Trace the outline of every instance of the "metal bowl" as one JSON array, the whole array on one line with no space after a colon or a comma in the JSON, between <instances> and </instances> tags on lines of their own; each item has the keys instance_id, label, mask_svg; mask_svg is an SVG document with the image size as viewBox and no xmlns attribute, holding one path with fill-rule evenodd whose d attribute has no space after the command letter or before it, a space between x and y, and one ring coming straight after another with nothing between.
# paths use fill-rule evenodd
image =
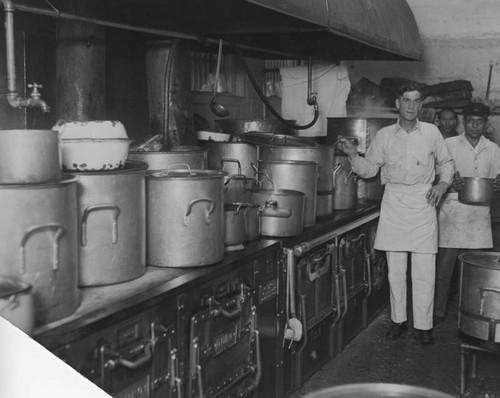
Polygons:
<instances>
[{"instance_id":1,"label":"metal bowl","mask_svg":"<svg viewBox=\"0 0 500 398\"><path fill-rule=\"evenodd\" d=\"M466 204L479 205L488 205L493 201L494 197L494 192L493 185L494 179L489 178L469 177L464 177L465 182L464 186L458 193L458 197L459 201Z\"/></svg>"}]
</instances>

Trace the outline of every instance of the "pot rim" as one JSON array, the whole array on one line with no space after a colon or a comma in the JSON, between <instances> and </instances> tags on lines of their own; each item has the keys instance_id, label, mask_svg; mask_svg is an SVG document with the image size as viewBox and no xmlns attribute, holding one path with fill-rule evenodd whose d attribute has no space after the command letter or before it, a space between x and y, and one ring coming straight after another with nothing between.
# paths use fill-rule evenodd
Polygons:
<instances>
[{"instance_id":1,"label":"pot rim","mask_svg":"<svg viewBox=\"0 0 500 398\"><path fill-rule=\"evenodd\" d=\"M126 174L130 174L149 169L148 168L148 164L145 162L133 160L127 160L123 168L118 169L106 170L86 170L78 171L80 170L71 171L71 173L78 176L83 175L107 175Z\"/></svg>"},{"instance_id":2,"label":"pot rim","mask_svg":"<svg viewBox=\"0 0 500 398\"><path fill-rule=\"evenodd\" d=\"M170 149L174 150L167 151L156 151L134 150L129 150L129 154L135 155L160 156L164 156L170 154L188 154L191 152L207 152L209 149L199 146L178 145L180 146L175 146ZM180 150L175 150L177 148L183 148Z\"/></svg>"},{"instance_id":3,"label":"pot rim","mask_svg":"<svg viewBox=\"0 0 500 398\"><path fill-rule=\"evenodd\" d=\"M4 298L23 293L27 292L32 289L32 285L28 283L18 279L10 276L0 275L0 298Z\"/></svg>"},{"instance_id":4,"label":"pot rim","mask_svg":"<svg viewBox=\"0 0 500 398\"><path fill-rule=\"evenodd\" d=\"M216 179L223 179L228 173L220 171L205 169L191 169L187 170L181 169L163 169L161 170L151 170L146 173L146 177L151 180L169 180L173 181L182 180Z\"/></svg>"},{"instance_id":5,"label":"pot rim","mask_svg":"<svg viewBox=\"0 0 500 398\"><path fill-rule=\"evenodd\" d=\"M261 163L283 164L302 165L311 165L309 166L317 165L320 163L316 161L304 160L284 160L286 159L280 160L276 159L264 160L260 160L259 158L258 162Z\"/></svg>"},{"instance_id":6,"label":"pot rim","mask_svg":"<svg viewBox=\"0 0 500 398\"><path fill-rule=\"evenodd\" d=\"M86 143L96 143L100 144L105 143L126 143L128 144L134 140L127 138L90 138L86 137L84 138L62 138L60 139L62 143L67 144L72 144L77 143L81 144Z\"/></svg>"},{"instance_id":7,"label":"pot rim","mask_svg":"<svg viewBox=\"0 0 500 398\"><path fill-rule=\"evenodd\" d=\"M60 187L67 184L75 183L79 181L79 176L67 173L61 173L60 178L53 180L44 182L30 183L4 183L0 184L0 190L5 189L44 189L49 188Z\"/></svg>"},{"instance_id":8,"label":"pot rim","mask_svg":"<svg viewBox=\"0 0 500 398\"><path fill-rule=\"evenodd\" d=\"M275 189L255 188L251 188L247 190L247 191L251 193L263 194L279 196L302 197L300 196L304 197L305 193L300 191L288 189Z\"/></svg>"}]
</instances>

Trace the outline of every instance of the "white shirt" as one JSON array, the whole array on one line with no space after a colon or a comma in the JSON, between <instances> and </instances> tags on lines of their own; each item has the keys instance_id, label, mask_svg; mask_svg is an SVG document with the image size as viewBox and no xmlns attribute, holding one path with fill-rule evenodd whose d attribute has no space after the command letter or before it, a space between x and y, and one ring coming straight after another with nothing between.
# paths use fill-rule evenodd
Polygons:
<instances>
[{"instance_id":1,"label":"white shirt","mask_svg":"<svg viewBox=\"0 0 500 398\"><path fill-rule=\"evenodd\" d=\"M454 163L442 136L437 127L433 124L417 121L415 128L409 132L405 131L399 123L379 129L364 158L358 156L351 160L352 170L363 178L375 177L380 167L382 184L401 184L406 185L433 184L436 164L441 172L441 180L450 185L454 174Z\"/></svg>"}]
</instances>

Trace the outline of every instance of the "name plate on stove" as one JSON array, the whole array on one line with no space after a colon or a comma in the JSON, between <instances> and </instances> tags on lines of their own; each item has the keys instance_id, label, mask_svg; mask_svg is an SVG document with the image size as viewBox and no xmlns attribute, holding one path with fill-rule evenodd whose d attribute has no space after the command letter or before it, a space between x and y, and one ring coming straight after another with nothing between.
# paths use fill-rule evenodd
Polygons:
<instances>
[{"instance_id":1,"label":"name plate on stove","mask_svg":"<svg viewBox=\"0 0 500 398\"><path fill-rule=\"evenodd\" d=\"M238 330L237 325L231 327L217 333L214 337L214 342L213 347L214 357L222 353L237 343Z\"/></svg>"}]
</instances>

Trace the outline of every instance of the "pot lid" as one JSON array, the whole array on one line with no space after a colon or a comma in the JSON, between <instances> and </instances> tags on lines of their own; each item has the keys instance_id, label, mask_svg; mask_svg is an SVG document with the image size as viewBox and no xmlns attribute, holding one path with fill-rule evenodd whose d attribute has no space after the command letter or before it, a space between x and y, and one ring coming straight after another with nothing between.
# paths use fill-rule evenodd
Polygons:
<instances>
[{"instance_id":1,"label":"pot lid","mask_svg":"<svg viewBox=\"0 0 500 398\"><path fill-rule=\"evenodd\" d=\"M294 136L283 134L278 134L258 132L248 132L246 133L242 133L239 137L241 141L257 145L266 146L300 147L315 147L319 145L313 140L303 137Z\"/></svg>"},{"instance_id":2,"label":"pot lid","mask_svg":"<svg viewBox=\"0 0 500 398\"><path fill-rule=\"evenodd\" d=\"M31 285L27 283L8 276L0 276L0 298L4 298L9 297L13 295L25 292L31 289Z\"/></svg>"},{"instance_id":3,"label":"pot lid","mask_svg":"<svg viewBox=\"0 0 500 398\"><path fill-rule=\"evenodd\" d=\"M470 252L459 255L459 258L463 263L465 265L477 266L491 269L500 270L500 252Z\"/></svg>"}]
</instances>

